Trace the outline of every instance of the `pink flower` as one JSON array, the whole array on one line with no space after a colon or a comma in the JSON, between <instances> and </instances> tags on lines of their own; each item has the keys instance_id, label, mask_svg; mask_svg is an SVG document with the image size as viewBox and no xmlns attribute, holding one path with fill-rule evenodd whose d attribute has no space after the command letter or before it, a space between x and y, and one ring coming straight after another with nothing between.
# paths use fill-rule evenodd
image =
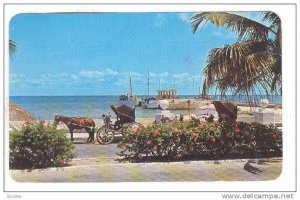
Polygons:
<instances>
[{"instance_id":1,"label":"pink flower","mask_svg":"<svg viewBox=\"0 0 300 200\"><path fill-rule=\"evenodd\" d=\"M214 143L216 140L216 138L212 136L211 136L210 140L212 140L210 141Z\"/></svg>"},{"instance_id":2,"label":"pink flower","mask_svg":"<svg viewBox=\"0 0 300 200\"><path fill-rule=\"evenodd\" d=\"M225 140L221 140L220 143L222 145L224 145L225 142L223 141Z\"/></svg>"},{"instance_id":3,"label":"pink flower","mask_svg":"<svg viewBox=\"0 0 300 200\"><path fill-rule=\"evenodd\" d=\"M152 147L152 151L155 152L156 152L158 147L156 146L158 145L155 145Z\"/></svg>"},{"instance_id":4,"label":"pink flower","mask_svg":"<svg viewBox=\"0 0 300 200\"><path fill-rule=\"evenodd\" d=\"M241 131L239 127L236 127L235 130L236 133L239 133Z\"/></svg>"},{"instance_id":5,"label":"pink flower","mask_svg":"<svg viewBox=\"0 0 300 200\"><path fill-rule=\"evenodd\" d=\"M122 145L121 147L121 151L125 151L127 149L126 145Z\"/></svg>"},{"instance_id":6,"label":"pink flower","mask_svg":"<svg viewBox=\"0 0 300 200\"><path fill-rule=\"evenodd\" d=\"M178 155L178 158L184 157L183 156L180 152Z\"/></svg>"},{"instance_id":7,"label":"pink flower","mask_svg":"<svg viewBox=\"0 0 300 200\"><path fill-rule=\"evenodd\" d=\"M229 137L231 136L229 132L227 132L226 135L227 138L231 138Z\"/></svg>"},{"instance_id":8,"label":"pink flower","mask_svg":"<svg viewBox=\"0 0 300 200\"><path fill-rule=\"evenodd\" d=\"M176 128L174 128L172 129L174 133L177 133L178 131L178 129Z\"/></svg>"},{"instance_id":9,"label":"pink flower","mask_svg":"<svg viewBox=\"0 0 300 200\"><path fill-rule=\"evenodd\" d=\"M199 124L198 127L199 129L203 129L204 127L204 125L203 124Z\"/></svg>"},{"instance_id":10,"label":"pink flower","mask_svg":"<svg viewBox=\"0 0 300 200\"><path fill-rule=\"evenodd\" d=\"M275 134L273 134L272 137L273 139L277 139L277 135Z\"/></svg>"},{"instance_id":11,"label":"pink flower","mask_svg":"<svg viewBox=\"0 0 300 200\"><path fill-rule=\"evenodd\" d=\"M152 144L152 141L151 140L147 140L146 143L148 146Z\"/></svg>"},{"instance_id":12,"label":"pink flower","mask_svg":"<svg viewBox=\"0 0 300 200\"><path fill-rule=\"evenodd\" d=\"M280 139L282 138L282 135L279 134L278 136L277 134L277 138Z\"/></svg>"},{"instance_id":13,"label":"pink flower","mask_svg":"<svg viewBox=\"0 0 300 200\"><path fill-rule=\"evenodd\" d=\"M59 164L63 165L65 163L63 159L62 159L58 161L59 163Z\"/></svg>"}]
</instances>

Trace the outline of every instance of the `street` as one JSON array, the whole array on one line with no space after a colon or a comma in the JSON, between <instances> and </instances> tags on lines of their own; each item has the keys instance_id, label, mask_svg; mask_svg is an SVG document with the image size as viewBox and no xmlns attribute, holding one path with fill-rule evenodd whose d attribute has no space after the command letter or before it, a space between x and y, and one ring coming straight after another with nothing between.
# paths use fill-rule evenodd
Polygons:
<instances>
[{"instance_id":1,"label":"street","mask_svg":"<svg viewBox=\"0 0 300 200\"><path fill-rule=\"evenodd\" d=\"M106 145L102 145L97 142L94 143L96 144L89 144L85 143L85 140L81 140L80 142L76 142L79 141L75 139L74 146L75 146L76 158L76 159L95 158L93 157L108 158L117 157L116 153L119 149L117 147L117 142L114 142Z\"/></svg>"}]
</instances>

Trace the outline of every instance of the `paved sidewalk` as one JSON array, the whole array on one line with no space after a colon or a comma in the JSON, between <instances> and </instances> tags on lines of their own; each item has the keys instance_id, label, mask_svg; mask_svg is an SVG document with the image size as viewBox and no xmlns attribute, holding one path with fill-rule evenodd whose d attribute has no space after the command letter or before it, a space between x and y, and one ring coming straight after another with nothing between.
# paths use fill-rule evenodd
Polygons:
<instances>
[{"instance_id":1,"label":"paved sidewalk","mask_svg":"<svg viewBox=\"0 0 300 200\"><path fill-rule=\"evenodd\" d=\"M159 182L182 181L262 181L275 179L280 176L282 165L282 159L278 158L250 160L243 159L243 160L206 161L191 161L181 162L159 163L119 163L113 158L87 158L73 161L74 166L59 168L54 168L43 170L34 170L31 172L16 170L11 171L11 176L15 181L22 182Z\"/></svg>"}]
</instances>

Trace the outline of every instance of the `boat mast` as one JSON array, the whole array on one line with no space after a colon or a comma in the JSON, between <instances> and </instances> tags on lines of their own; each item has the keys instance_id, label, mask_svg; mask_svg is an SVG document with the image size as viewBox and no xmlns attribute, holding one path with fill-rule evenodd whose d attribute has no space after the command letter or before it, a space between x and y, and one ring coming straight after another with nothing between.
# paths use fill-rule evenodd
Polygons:
<instances>
[{"instance_id":1,"label":"boat mast","mask_svg":"<svg viewBox=\"0 0 300 200\"><path fill-rule=\"evenodd\" d=\"M130 97L132 97L133 96L132 91L132 85L131 74L130 77Z\"/></svg>"},{"instance_id":2,"label":"boat mast","mask_svg":"<svg viewBox=\"0 0 300 200\"><path fill-rule=\"evenodd\" d=\"M148 78L147 87L148 91L147 92L149 97L149 69L148 71Z\"/></svg>"},{"instance_id":3,"label":"boat mast","mask_svg":"<svg viewBox=\"0 0 300 200\"><path fill-rule=\"evenodd\" d=\"M158 90L160 90L160 76L159 79L159 86Z\"/></svg>"}]
</instances>

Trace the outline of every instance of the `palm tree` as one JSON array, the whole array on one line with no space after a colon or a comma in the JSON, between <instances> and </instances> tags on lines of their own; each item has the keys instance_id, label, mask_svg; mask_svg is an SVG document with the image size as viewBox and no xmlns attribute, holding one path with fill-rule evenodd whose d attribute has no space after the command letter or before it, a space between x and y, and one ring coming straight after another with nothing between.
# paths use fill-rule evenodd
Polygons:
<instances>
[{"instance_id":1,"label":"palm tree","mask_svg":"<svg viewBox=\"0 0 300 200\"><path fill-rule=\"evenodd\" d=\"M17 47L16 42L12 41L14 40L9 40L9 54L10 56L17 51Z\"/></svg>"},{"instance_id":2,"label":"palm tree","mask_svg":"<svg viewBox=\"0 0 300 200\"><path fill-rule=\"evenodd\" d=\"M219 48L215 48L210 51L206 60L206 65L203 72L205 77L203 88L203 94L206 94L208 89L214 86L219 90L222 96L228 93L237 94L245 94L249 97L250 94L254 95L258 93L277 93L282 91L281 55L281 22L279 17L273 12L262 12L261 16L263 24L239 15L223 12L203 12L194 15L191 19L193 33L195 33L199 27L204 28L207 22L210 22L216 26L229 29L238 34L238 40L233 44Z\"/></svg>"}]
</instances>

